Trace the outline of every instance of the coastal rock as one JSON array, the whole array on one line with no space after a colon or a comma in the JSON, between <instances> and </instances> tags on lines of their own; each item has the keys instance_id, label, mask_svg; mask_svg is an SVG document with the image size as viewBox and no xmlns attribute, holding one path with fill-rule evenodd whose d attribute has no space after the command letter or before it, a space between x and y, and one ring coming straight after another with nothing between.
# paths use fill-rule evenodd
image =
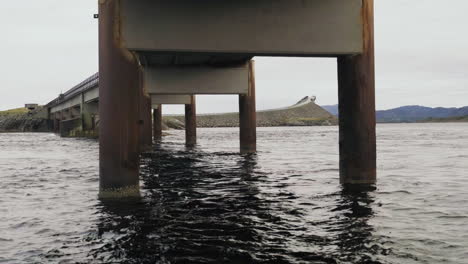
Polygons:
<instances>
[{"instance_id":1,"label":"coastal rock","mask_svg":"<svg viewBox=\"0 0 468 264\"><path fill-rule=\"evenodd\" d=\"M47 110L41 107L33 111L22 113L8 113L0 115L0 132L49 132L49 122L47 118Z\"/></svg>"}]
</instances>

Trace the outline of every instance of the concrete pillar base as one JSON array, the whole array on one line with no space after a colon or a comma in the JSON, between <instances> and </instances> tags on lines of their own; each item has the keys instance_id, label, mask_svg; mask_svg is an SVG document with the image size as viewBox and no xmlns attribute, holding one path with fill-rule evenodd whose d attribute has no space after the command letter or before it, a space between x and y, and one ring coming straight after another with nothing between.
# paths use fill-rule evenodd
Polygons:
<instances>
[{"instance_id":1,"label":"concrete pillar base","mask_svg":"<svg viewBox=\"0 0 468 264\"><path fill-rule=\"evenodd\" d=\"M196 118L196 107L195 96L191 96L191 104L186 104L185 107L185 120L186 142L186 146L189 147L193 147L196 145L197 141L197 134L196 129L197 131Z\"/></svg>"},{"instance_id":2,"label":"concrete pillar base","mask_svg":"<svg viewBox=\"0 0 468 264\"><path fill-rule=\"evenodd\" d=\"M369 192L374 191L377 189L375 183L364 183L358 184L347 183L343 184L343 190L345 193L356 194L354 193Z\"/></svg>"},{"instance_id":3,"label":"concrete pillar base","mask_svg":"<svg viewBox=\"0 0 468 264\"><path fill-rule=\"evenodd\" d=\"M248 64L249 68L249 82L248 93L239 95L239 113L240 135L240 151L242 154L255 153L256 151L256 109L255 86L254 61L250 60Z\"/></svg>"},{"instance_id":4,"label":"concrete pillar base","mask_svg":"<svg viewBox=\"0 0 468 264\"><path fill-rule=\"evenodd\" d=\"M99 199L113 199L132 198L137 198L141 197L140 191L140 187L137 185L133 186L130 186L122 188L100 190L98 195Z\"/></svg>"},{"instance_id":5,"label":"concrete pillar base","mask_svg":"<svg viewBox=\"0 0 468 264\"><path fill-rule=\"evenodd\" d=\"M153 109L153 133L154 141L156 142L160 142L162 139L162 105L158 105L157 108Z\"/></svg>"}]
</instances>

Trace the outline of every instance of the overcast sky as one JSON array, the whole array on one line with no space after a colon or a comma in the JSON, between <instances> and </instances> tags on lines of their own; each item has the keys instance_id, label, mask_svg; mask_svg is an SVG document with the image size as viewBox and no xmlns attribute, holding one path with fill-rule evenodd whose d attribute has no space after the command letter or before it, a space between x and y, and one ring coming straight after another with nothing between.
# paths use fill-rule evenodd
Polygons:
<instances>
[{"instance_id":1,"label":"overcast sky","mask_svg":"<svg viewBox=\"0 0 468 264\"><path fill-rule=\"evenodd\" d=\"M468 106L468 14L468 0L375 0L376 56L376 100L378 109L386 109L403 105L448 106ZM37 0L15 1L1 0L0 15L0 110L19 107L26 103L46 103L92 74L98 70L97 21L92 17L97 11L97 0ZM337 104L336 59L298 58L257 58L256 57L257 109L273 108L290 105L307 95L316 95L319 105ZM236 96L198 96L198 112L238 111L238 102ZM165 108L165 113L182 112L182 107Z\"/></svg>"}]
</instances>

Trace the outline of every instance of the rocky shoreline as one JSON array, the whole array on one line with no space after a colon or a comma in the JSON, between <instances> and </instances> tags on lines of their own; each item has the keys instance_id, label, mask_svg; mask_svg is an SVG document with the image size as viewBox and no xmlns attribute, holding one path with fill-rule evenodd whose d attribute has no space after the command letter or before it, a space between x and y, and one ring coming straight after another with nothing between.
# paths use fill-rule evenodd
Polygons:
<instances>
[{"instance_id":1,"label":"rocky shoreline","mask_svg":"<svg viewBox=\"0 0 468 264\"><path fill-rule=\"evenodd\" d=\"M47 108L40 107L37 109L32 111L28 111L25 109L19 109L23 112L4 112L0 114L0 133L4 133L9 132L9 133L18 132L50 132L49 120L47 118Z\"/></svg>"}]
</instances>

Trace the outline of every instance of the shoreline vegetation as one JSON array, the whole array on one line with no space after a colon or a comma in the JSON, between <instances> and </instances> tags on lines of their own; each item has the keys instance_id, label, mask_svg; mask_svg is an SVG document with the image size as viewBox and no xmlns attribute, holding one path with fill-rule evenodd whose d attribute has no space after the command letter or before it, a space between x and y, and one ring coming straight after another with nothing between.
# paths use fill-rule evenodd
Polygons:
<instances>
[{"instance_id":1,"label":"shoreline vegetation","mask_svg":"<svg viewBox=\"0 0 468 264\"><path fill-rule=\"evenodd\" d=\"M418 122L423 123L459 123L468 122L468 115L464 116L451 117L443 118L429 118Z\"/></svg>"}]
</instances>

